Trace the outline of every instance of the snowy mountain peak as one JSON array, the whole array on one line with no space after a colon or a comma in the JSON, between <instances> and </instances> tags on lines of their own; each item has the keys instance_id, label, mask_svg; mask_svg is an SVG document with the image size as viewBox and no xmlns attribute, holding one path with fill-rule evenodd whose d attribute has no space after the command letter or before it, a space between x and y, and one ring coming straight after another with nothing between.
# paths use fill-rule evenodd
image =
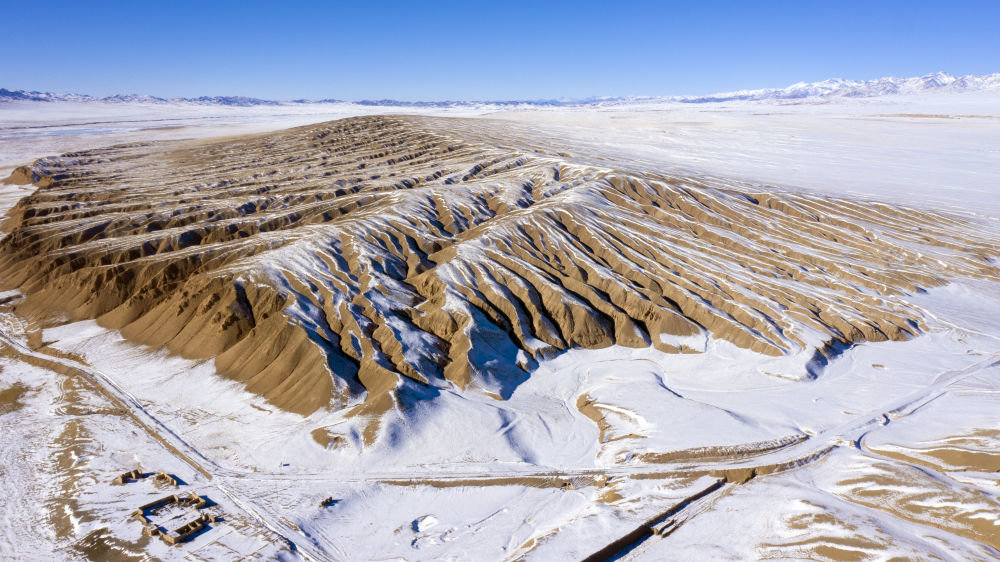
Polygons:
<instances>
[{"instance_id":1,"label":"snowy mountain peak","mask_svg":"<svg viewBox=\"0 0 1000 562\"><path fill-rule=\"evenodd\" d=\"M670 98L671 100L689 103L698 103L728 101L749 101L816 98L853 97L872 97L886 95L905 95L939 91L944 92L959 92L983 90L991 90L1000 91L1000 73L956 77L946 72L937 72L918 77L908 78L887 77L865 81L860 81L835 78L812 83L800 82L784 88L745 90L700 96L686 96Z\"/></svg>"},{"instance_id":2,"label":"snowy mountain peak","mask_svg":"<svg viewBox=\"0 0 1000 562\"><path fill-rule=\"evenodd\" d=\"M1000 91L1000 73L956 77L944 71L911 78L886 77L864 81L832 78L817 82L799 82L786 87L735 91L698 96L642 97L616 97L608 96L579 99L563 98L548 100L510 101L403 101L387 99L358 101L353 103L370 106L449 107L492 105L505 107L528 106L579 106L658 101L668 101L688 103L743 101L825 99L843 97L873 97L887 95L904 95L937 92ZM51 102L55 101L107 103L112 104L183 104L245 107L311 103L350 103L332 99L279 101L240 96L203 96L192 98L177 97L167 98L137 94L119 94L102 97L79 94L63 94L0 88L0 102L19 101Z\"/></svg>"}]
</instances>

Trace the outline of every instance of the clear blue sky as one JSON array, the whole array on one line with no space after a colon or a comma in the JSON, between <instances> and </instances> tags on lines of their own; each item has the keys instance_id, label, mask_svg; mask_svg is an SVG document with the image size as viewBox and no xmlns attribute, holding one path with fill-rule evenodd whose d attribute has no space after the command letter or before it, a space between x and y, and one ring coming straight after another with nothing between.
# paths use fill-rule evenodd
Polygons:
<instances>
[{"instance_id":1,"label":"clear blue sky","mask_svg":"<svg viewBox=\"0 0 1000 562\"><path fill-rule=\"evenodd\" d=\"M1000 2L840 1L637 2L622 0L591 2L508 1L306 2L283 0L264 2L111 2L0 0L4 34L0 38L0 87L89 94L144 93L163 96L244 95L276 99L310 98L435 100L450 99L532 99L602 95L653 95L698 94L745 88L774 87L834 77L866 79L888 75L913 76L941 70L957 74L1000 72Z\"/></svg>"}]
</instances>

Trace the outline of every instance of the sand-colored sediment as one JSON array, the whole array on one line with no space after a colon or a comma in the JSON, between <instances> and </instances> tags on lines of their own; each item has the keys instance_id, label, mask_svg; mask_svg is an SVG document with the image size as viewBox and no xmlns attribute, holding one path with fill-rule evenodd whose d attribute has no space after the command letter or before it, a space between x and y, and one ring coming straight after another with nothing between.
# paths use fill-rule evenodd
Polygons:
<instances>
[{"instance_id":1,"label":"sand-colored sediment","mask_svg":"<svg viewBox=\"0 0 1000 562\"><path fill-rule=\"evenodd\" d=\"M599 434L599 443L603 444L614 441L624 439L640 439L644 436L633 434L612 435L613 427L607 420L602 405L596 403L593 398L586 394L583 394L578 397L576 404L577 409L585 416L593 421L598 426Z\"/></svg>"},{"instance_id":2,"label":"sand-colored sediment","mask_svg":"<svg viewBox=\"0 0 1000 562\"><path fill-rule=\"evenodd\" d=\"M8 236L0 242L0 277L4 288L20 288L27 296L17 313L29 316L61 311L73 319L94 318L137 342L166 347L189 358L214 358L218 370L282 408L305 414L321 409L353 408L377 424L378 413L397 405L395 391L404 379L417 384L473 386L503 399L539 360L571 347L652 346L666 352L691 352L682 337L706 333L770 356L813 351L818 366L850 342L908 339L921 330L922 314L894 298L961 277L996 277L1000 244L988 227L954 216L886 205L755 189L751 186L594 167L489 140L489 122L481 121L475 142L455 137L460 120L410 117L365 117L240 138L131 144L38 160L29 172L41 187L9 212Z\"/></svg>"},{"instance_id":3,"label":"sand-colored sediment","mask_svg":"<svg viewBox=\"0 0 1000 562\"><path fill-rule=\"evenodd\" d=\"M643 462L652 463L711 462L723 460L749 459L799 444L807 440L808 436L804 434L796 434L772 440L731 446L702 447L691 449L666 452L648 452L639 454L638 458Z\"/></svg>"},{"instance_id":4,"label":"sand-colored sediment","mask_svg":"<svg viewBox=\"0 0 1000 562\"><path fill-rule=\"evenodd\" d=\"M0 389L0 415L9 413L19 410L23 405L19 400L32 389L24 384L16 383L11 386L6 388Z\"/></svg>"},{"instance_id":5,"label":"sand-colored sediment","mask_svg":"<svg viewBox=\"0 0 1000 562\"><path fill-rule=\"evenodd\" d=\"M759 545L762 559L799 559L856 561L869 560L890 551L894 538L878 529L860 528L858 524L838 517L836 509L828 505L817 504L804 500L800 500L797 512L789 514L783 524L788 530L789 538L783 541L765 542Z\"/></svg>"},{"instance_id":6,"label":"sand-colored sediment","mask_svg":"<svg viewBox=\"0 0 1000 562\"><path fill-rule=\"evenodd\" d=\"M996 473L1000 472L1000 452L991 445L1000 439L1000 432L987 430L973 432L968 438L952 439L948 446L932 447L902 447L896 446L891 448L867 447L872 452L900 461L925 466L934 470L951 471L991 472ZM986 443L975 438L977 433L989 439Z\"/></svg>"},{"instance_id":7,"label":"sand-colored sediment","mask_svg":"<svg viewBox=\"0 0 1000 562\"><path fill-rule=\"evenodd\" d=\"M11 185L26 185L34 183L38 178L34 177L31 167L27 166L20 166L13 170L11 174L0 183Z\"/></svg>"},{"instance_id":8,"label":"sand-colored sediment","mask_svg":"<svg viewBox=\"0 0 1000 562\"><path fill-rule=\"evenodd\" d=\"M954 534L965 537L996 549L1000 549L1000 525L996 524L1000 510L1000 504L994 496L974 487L947 480L914 466L903 464L864 459L858 463L856 476L845 478L838 482L835 492L846 500L874 509L879 509L903 519L921 524L935 527Z\"/></svg>"}]
</instances>

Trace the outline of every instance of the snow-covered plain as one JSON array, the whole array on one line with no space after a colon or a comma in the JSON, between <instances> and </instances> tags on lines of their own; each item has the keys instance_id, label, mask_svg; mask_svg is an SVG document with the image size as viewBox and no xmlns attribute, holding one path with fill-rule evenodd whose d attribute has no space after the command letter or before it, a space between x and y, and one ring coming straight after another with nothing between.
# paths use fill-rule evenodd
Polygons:
<instances>
[{"instance_id":1,"label":"snow-covered plain","mask_svg":"<svg viewBox=\"0 0 1000 562\"><path fill-rule=\"evenodd\" d=\"M93 322L67 324L41 333L47 352L31 351L24 322L7 312L0 313L6 348L0 372L1 489L0 553L13 559L122 557L345 559L581 559L678 506L661 529L624 556L638 559L873 558L903 557L981 560L1000 557L1000 456L1000 280L969 280L901 298L923 309L928 333L907 342L868 343L848 349L811 377L806 366L810 356L767 357L712 339L691 343L704 353L670 356L651 349L576 350L543 361L506 401L456 389L424 401L414 385L412 413L386 417L378 447L363 448L359 421L324 411L305 417L278 410L237 383L216 376L210 362L193 362L129 343ZM493 108L430 108L427 113L487 117L545 150L563 150L576 160L633 169L704 174L1000 218L1000 93L987 91L856 98L741 101L690 104L664 102L492 112ZM0 175L41 155L123 142L258 132L359 114L356 104L241 108L119 104L18 102L0 105ZM224 520L189 544L171 548L142 535L130 511L162 493L148 481L112 487L111 478L134 467L177 474L188 488L211 498ZM31 189L5 186L1 205L9 206ZM353 439L324 443L321 437L331 427Z\"/></svg>"},{"instance_id":2,"label":"snow-covered plain","mask_svg":"<svg viewBox=\"0 0 1000 562\"><path fill-rule=\"evenodd\" d=\"M577 158L645 170L689 174L694 173L840 195L854 196L927 208L977 212L1000 217L1000 91L828 99L816 98L688 104L673 102L607 106L600 109L570 108L509 112L489 116L513 122L510 134L549 138L553 145Z\"/></svg>"},{"instance_id":3,"label":"snow-covered plain","mask_svg":"<svg viewBox=\"0 0 1000 562\"><path fill-rule=\"evenodd\" d=\"M671 100L619 101L576 105L500 106L490 104L417 107L411 106L371 106L345 102L241 107L186 104L132 104L85 102L0 102L0 175L44 155L144 140L190 138L262 132L354 116L386 113L480 117L508 122L508 135L542 142L581 161L645 171L704 175L932 208L1000 215L1000 91L1000 87L962 92L947 90L905 95L783 97L694 103Z\"/></svg>"},{"instance_id":4,"label":"snow-covered plain","mask_svg":"<svg viewBox=\"0 0 1000 562\"><path fill-rule=\"evenodd\" d=\"M786 558L824 555L808 546L831 544L855 555L874 556L937 554L947 559L996 556L989 535L948 532L957 516L994 525L999 508L1000 481L983 466L918 466L887 455L894 451L912 452L950 441L981 438L969 448L995 460L1000 428L996 413L1000 367L1000 290L993 282L943 287L913 298L940 321L929 334L911 341L860 345L829 365L817 379L807 382L775 376L776 371L795 372L803 367L793 359L768 358L712 340L705 354L674 356L647 350L572 351L542 364L506 403L470 393L442 395L422 411L396 421L390 444L362 451L358 442L324 447L311 436L317 429L353 422L325 412L305 418L279 411L235 383L213 376L212 367L132 346L90 322L46 330L41 339L57 350L82 357L204 458L193 457L210 481L114 411L72 416L89 430L71 465L84 474L69 494L44 487L45 479L67 479L51 460L67 430L64 412L74 400L101 401L85 392L65 395L74 378L5 359L1 387L23 384L32 388L21 410L3 415L4 430L23 457L6 459L13 502L4 517L9 530L3 549L21 553L38 547L79 550L79 537L105 534L112 550L170 554L159 543L139 540L139 525L123 516L155 494L148 484L109 487L110 478L135 466L172 472L215 501L231 521L252 520L244 504L298 545L299 553L282 551L283 542L259 524L219 524L213 532L180 548L187 553L216 558L226 548L277 548L268 552L336 559L441 559L580 558L598 550L635 527L714 483L727 470L776 465L803 466L727 487L671 536L648 541L634 555L655 560L675 551L690 559L707 555L743 559L770 553ZM888 493L897 485L882 482L887 497L859 507L853 481L895 470L911 471L938 484L936 495L909 481L902 500ZM45 508L65 495L85 514L72 532L46 537L14 524L23 513L36 513L37 529L46 528ZM803 513L814 511L836 519L838 526L795 527ZM582 395L607 414L600 430L576 405ZM905 501L926 503L916 522L898 518ZM840 539L878 528L877 541L845 546ZM965 322L971 300L977 302L977 318ZM719 529L749 525L748 531L719 533ZM319 507L326 496L335 500L332 506Z\"/></svg>"}]
</instances>

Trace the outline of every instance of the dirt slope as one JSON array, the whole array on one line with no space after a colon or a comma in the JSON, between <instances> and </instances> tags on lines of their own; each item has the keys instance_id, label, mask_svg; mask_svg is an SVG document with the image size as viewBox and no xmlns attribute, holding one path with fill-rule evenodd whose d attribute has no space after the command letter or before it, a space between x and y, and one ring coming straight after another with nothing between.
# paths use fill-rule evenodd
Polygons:
<instances>
[{"instance_id":1,"label":"dirt slope","mask_svg":"<svg viewBox=\"0 0 1000 562\"><path fill-rule=\"evenodd\" d=\"M374 413L394 406L396 388L404 377L431 389L452 384L508 397L540 358L571 347L652 346L667 352L696 352L707 334L765 354L815 353L815 364L853 342L907 339L921 331L921 314L894 298L962 276L996 276L997 238L969 219L885 205L755 189L751 186L618 171L539 153L538 147L512 147L482 129L475 141L459 139L452 118L361 117L249 137L125 145L38 160L31 171L41 188L10 211L0 249L0 280L5 288L21 288L28 296L18 311L46 319L61 313L74 320L92 318L137 342L168 348L186 357L215 359L218 370L285 409L305 414L324 408Z\"/></svg>"}]
</instances>

